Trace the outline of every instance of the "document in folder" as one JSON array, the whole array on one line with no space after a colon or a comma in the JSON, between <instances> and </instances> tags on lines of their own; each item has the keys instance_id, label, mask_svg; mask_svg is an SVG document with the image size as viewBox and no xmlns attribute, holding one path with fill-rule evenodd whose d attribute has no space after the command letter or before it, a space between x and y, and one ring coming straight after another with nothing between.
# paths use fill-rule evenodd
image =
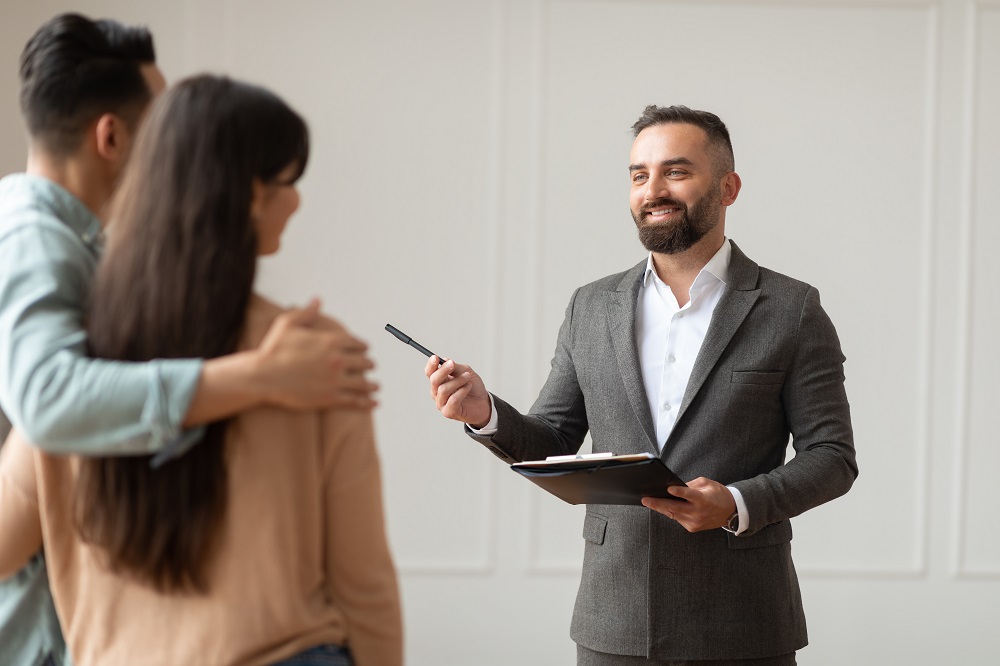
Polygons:
<instances>
[{"instance_id":1,"label":"document in folder","mask_svg":"<svg viewBox=\"0 0 1000 666\"><path fill-rule=\"evenodd\" d=\"M657 457L650 453L621 455L563 456L542 461L527 461L512 464L510 468L550 493L571 504L598 504L641 505L641 497L674 497L667 492L667 487L673 485L686 485Z\"/></svg>"}]
</instances>

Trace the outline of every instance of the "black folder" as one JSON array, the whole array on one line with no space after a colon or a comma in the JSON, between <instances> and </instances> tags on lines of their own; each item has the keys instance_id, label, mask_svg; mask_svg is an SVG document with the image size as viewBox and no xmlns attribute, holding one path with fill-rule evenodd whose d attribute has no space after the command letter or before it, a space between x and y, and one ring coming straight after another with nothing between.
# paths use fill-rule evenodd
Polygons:
<instances>
[{"instance_id":1,"label":"black folder","mask_svg":"<svg viewBox=\"0 0 1000 666\"><path fill-rule=\"evenodd\" d=\"M668 485L687 485L657 457L650 453L595 457L588 456L565 459L520 462L511 465L511 469L550 493L571 504L596 504L641 505L641 497L676 498L667 492Z\"/></svg>"}]
</instances>

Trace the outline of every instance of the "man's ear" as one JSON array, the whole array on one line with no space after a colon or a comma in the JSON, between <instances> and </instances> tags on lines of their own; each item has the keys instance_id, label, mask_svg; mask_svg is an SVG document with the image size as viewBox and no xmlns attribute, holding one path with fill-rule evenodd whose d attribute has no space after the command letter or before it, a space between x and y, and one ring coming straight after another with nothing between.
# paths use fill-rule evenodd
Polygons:
<instances>
[{"instance_id":1,"label":"man's ear","mask_svg":"<svg viewBox=\"0 0 1000 666\"><path fill-rule=\"evenodd\" d=\"M104 113L97 119L94 131L97 152L100 157L109 162L120 164L124 162L129 153L131 142L131 133L121 117L113 113Z\"/></svg>"},{"instance_id":2,"label":"man's ear","mask_svg":"<svg viewBox=\"0 0 1000 666\"><path fill-rule=\"evenodd\" d=\"M722 200L722 205L728 206L735 202L741 188L741 180L739 176L736 172L730 172L721 180Z\"/></svg>"}]
</instances>

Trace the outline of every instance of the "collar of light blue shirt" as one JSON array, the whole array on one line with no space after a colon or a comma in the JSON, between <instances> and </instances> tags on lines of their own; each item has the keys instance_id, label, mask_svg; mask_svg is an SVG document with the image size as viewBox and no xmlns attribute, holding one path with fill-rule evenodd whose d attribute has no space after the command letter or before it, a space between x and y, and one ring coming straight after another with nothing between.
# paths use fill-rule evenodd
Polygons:
<instances>
[{"instance_id":1,"label":"collar of light blue shirt","mask_svg":"<svg viewBox=\"0 0 1000 666\"><path fill-rule=\"evenodd\" d=\"M103 248L104 236L100 220L78 198L56 183L46 178L21 173L7 176L0 181L5 197L12 195L15 200L22 196L30 199L32 208L48 214L64 223L76 233L84 243L98 251Z\"/></svg>"}]
</instances>

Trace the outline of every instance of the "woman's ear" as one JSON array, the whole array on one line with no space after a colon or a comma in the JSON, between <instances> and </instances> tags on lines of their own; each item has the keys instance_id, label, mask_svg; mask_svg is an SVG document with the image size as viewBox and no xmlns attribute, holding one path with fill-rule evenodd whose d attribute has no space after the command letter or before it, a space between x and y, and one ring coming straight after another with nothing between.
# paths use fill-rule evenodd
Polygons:
<instances>
[{"instance_id":1,"label":"woman's ear","mask_svg":"<svg viewBox=\"0 0 1000 666\"><path fill-rule=\"evenodd\" d=\"M252 178L252 193L250 205L250 215L252 220L258 219L263 211L265 200L266 189L263 182L257 178Z\"/></svg>"}]
</instances>

